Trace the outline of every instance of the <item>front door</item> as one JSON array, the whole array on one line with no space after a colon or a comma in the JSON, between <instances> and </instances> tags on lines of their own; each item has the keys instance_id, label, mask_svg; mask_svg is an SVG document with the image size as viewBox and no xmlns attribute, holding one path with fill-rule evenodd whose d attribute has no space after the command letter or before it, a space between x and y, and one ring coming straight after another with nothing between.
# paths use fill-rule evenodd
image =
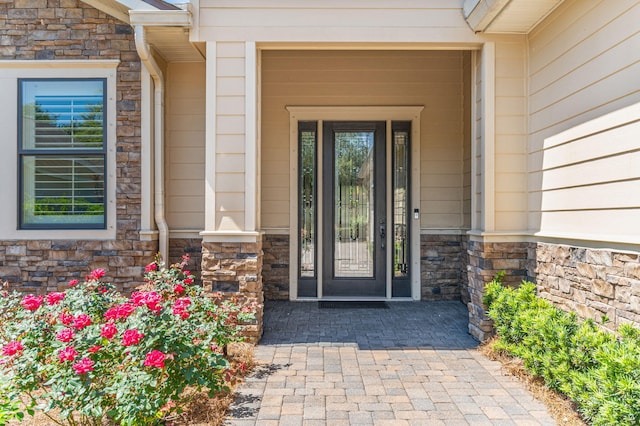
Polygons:
<instances>
[{"instance_id":1,"label":"front door","mask_svg":"<svg viewBox=\"0 0 640 426\"><path fill-rule=\"evenodd\" d=\"M386 195L386 122L323 122L322 160L323 166L323 205L321 218L323 222L322 287L323 297L385 297L386 291L387 238Z\"/></svg>"}]
</instances>

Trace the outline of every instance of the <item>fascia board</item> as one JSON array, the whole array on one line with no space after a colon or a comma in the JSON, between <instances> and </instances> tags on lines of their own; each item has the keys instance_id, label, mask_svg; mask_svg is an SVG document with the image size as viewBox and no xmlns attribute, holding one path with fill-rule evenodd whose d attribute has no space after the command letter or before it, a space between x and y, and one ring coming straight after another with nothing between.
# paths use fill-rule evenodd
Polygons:
<instances>
[{"instance_id":1,"label":"fascia board","mask_svg":"<svg viewBox=\"0 0 640 426\"><path fill-rule=\"evenodd\" d=\"M463 6L463 11L468 25L476 32L485 31L491 23L502 11L511 0L466 0Z\"/></svg>"},{"instance_id":2,"label":"fascia board","mask_svg":"<svg viewBox=\"0 0 640 426\"><path fill-rule=\"evenodd\" d=\"M168 11L162 10L144 11L136 10L130 10L129 15L131 25L158 26L172 26L189 27L191 24L191 16L190 12L183 10L172 10Z\"/></svg>"}]
</instances>

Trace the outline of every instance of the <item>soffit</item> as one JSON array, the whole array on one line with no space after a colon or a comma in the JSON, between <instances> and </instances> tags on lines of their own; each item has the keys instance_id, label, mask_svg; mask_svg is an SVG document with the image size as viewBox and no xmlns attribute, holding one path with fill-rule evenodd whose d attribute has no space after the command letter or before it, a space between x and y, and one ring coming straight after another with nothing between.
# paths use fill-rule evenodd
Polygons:
<instances>
[{"instance_id":1,"label":"soffit","mask_svg":"<svg viewBox=\"0 0 640 426\"><path fill-rule=\"evenodd\" d=\"M204 56L189 40L189 32L191 24L191 15L189 11L170 3L160 0L82 0L86 3L116 18L133 26L139 25L144 26L146 42L167 62L185 62L202 61Z\"/></svg>"},{"instance_id":2,"label":"soffit","mask_svg":"<svg viewBox=\"0 0 640 426\"><path fill-rule=\"evenodd\" d=\"M168 62L196 62L203 61L204 57L200 52L189 40L189 29L186 27L160 27L151 26L145 27L146 39L148 44Z\"/></svg>"},{"instance_id":3,"label":"soffit","mask_svg":"<svg viewBox=\"0 0 640 426\"><path fill-rule=\"evenodd\" d=\"M467 22L474 31L489 33L529 33L540 22L565 0L465 0L463 10Z\"/></svg>"}]
</instances>

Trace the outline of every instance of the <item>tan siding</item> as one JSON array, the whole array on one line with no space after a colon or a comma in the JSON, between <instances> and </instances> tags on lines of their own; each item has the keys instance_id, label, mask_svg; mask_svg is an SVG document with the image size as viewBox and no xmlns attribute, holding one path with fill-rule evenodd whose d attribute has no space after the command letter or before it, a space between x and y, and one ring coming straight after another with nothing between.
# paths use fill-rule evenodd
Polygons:
<instances>
[{"instance_id":1,"label":"tan siding","mask_svg":"<svg viewBox=\"0 0 640 426\"><path fill-rule=\"evenodd\" d=\"M471 70L471 54L466 54L463 58L463 83L464 85L463 114L463 192L462 196L463 202L463 227L467 229L471 229L471 215L472 203L471 174L472 155L471 148L471 106L472 102L471 97L471 83L472 79Z\"/></svg>"},{"instance_id":2,"label":"tan siding","mask_svg":"<svg viewBox=\"0 0 640 426\"><path fill-rule=\"evenodd\" d=\"M640 58L632 53L640 50L640 33L637 28L640 17L640 1L588 1L573 0L566 2L553 13L529 36L530 129L528 167L529 171L529 227L544 234L563 235L617 241L640 240L640 226L637 221L640 201L636 195L640 193L640 155L639 151L640 124L632 121L640 119L637 106L633 111L635 118L629 118L625 108L640 102Z\"/></svg>"},{"instance_id":3,"label":"tan siding","mask_svg":"<svg viewBox=\"0 0 640 426\"><path fill-rule=\"evenodd\" d=\"M399 41L436 42L477 42L477 37L467 25L461 12L461 2L449 0L396 0L392 2L381 0L316 0L302 1L280 0L267 2L251 0L200 0L199 35L201 39L225 41L241 40L283 42L314 42L374 41L387 42Z\"/></svg>"},{"instance_id":4,"label":"tan siding","mask_svg":"<svg viewBox=\"0 0 640 426\"><path fill-rule=\"evenodd\" d=\"M169 228L173 230L195 230L204 228L204 173L205 133L204 102L205 68L204 63L170 63L167 68L166 79L166 134L165 138L166 148L166 215Z\"/></svg>"},{"instance_id":5,"label":"tan siding","mask_svg":"<svg viewBox=\"0 0 640 426\"><path fill-rule=\"evenodd\" d=\"M476 59L473 63L472 76L475 95L473 100L474 120L473 124L475 137L473 143L476 148L472 160L475 167L471 169L476 171L472 175L472 186L473 194L472 211L474 218L472 225L477 228L482 228L484 221L484 198L483 193L484 181L482 172L484 168L483 163L483 154L484 147L482 135L483 128L482 124L483 116L483 94L482 90L483 86L481 56L481 52L473 52Z\"/></svg>"},{"instance_id":6,"label":"tan siding","mask_svg":"<svg viewBox=\"0 0 640 426\"><path fill-rule=\"evenodd\" d=\"M527 139L526 100L526 38L515 36L496 43L495 75L496 79L495 119L495 231L522 231L527 230L526 162Z\"/></svg>"},{"instance_id":7,"label":"tan siding","mask_svg":"<svg viewBox=\"0 0 640 426\"><path fill-rule=\"evenodd\" d=\"M262 57L262 146L261 150L262 190L262 226L266 228L289 228L289 116L284 106L291 105L325 106L330 105L354 106L407 105L424 105L421 121L421 223L422 227L459 229L470 221L464 213L465 160L464 139L464 99L463 58L471 56L468 52L455 51L264 51ZM468 161L467 174L471 173Z\"/></svg>"},{"instance_id":8,"label":"tan siding","mask_svg":"<svg viewBox=\"0 0 640 426\"><path fill-rule=\"evenodd\" d=\"M245 44L240 42L216 43L216 89L217 93L216 104L223 107L216 109L216 173L215 182L216 200L215 205L216 229L222 231L232 231L243 230L245 225L245 203L244 199L245 183L245 72Z\"/></svg>"},{"instance_id":9,"label":"tan siding","mask_svg":"<svg viewBox=\"0 0 640 426\"><path fill-rule=\"evenodd\" d=\"M592 1L586 2L573 0L568 2L551 15L530 37L529 45L530 65L531 117L532 151L540 149L544 138L593 118L639 101L640 97L640 72L638 68L639 58L629 52L636 52L640 47L640 34L637 30L637 24L640 20L640 1Z\"/></svg>"}]
</instances>

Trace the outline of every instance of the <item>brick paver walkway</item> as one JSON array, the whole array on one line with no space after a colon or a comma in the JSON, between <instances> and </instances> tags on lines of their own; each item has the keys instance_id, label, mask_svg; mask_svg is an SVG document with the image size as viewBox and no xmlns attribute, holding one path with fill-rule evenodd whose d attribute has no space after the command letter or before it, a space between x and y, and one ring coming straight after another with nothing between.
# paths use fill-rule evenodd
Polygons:
<instances>
[{"instance_id":1,"label":"brick paver walkway","mask_svg":"<svg viewBox=\"0 0 640 426\"><path fill-rule=\"evenodd\" d=\"M389 309L319 309L317 302L267 302L265 309L265 329L263 338L256 350L256 357L262 363L239 389L227 425L540 425L555 425L543 404L534 399L517 379L504 374L499 363L488 360L476 351L477 343L467 333L467 309L460 302L388 302Z\"/></svg>"}]
</instances>

